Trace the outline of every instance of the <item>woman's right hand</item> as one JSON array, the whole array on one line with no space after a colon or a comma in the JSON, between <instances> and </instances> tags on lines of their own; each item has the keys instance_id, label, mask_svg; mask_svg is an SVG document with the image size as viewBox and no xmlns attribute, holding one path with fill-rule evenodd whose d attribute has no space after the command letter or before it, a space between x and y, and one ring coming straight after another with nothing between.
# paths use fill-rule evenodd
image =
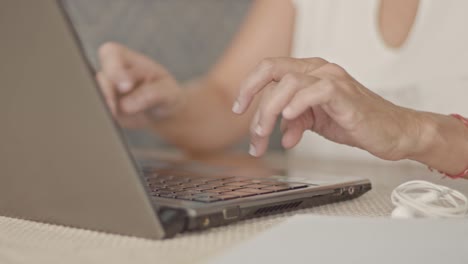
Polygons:
<instances>
[{"instance_id":1,"label":"woman's right hand","mask_svg":"<svg viewBox=\"0 0 468 264\"><path fill-rule=\"evenodd\" d=\"M182 107L185 102L185 96L177 81L173 77L164 67L145 56L119 44L110 42L102 45L99 50L99 57L101 68L96 77L105 98L107 104L113 115L122 126L129 128L142 128L150 126L155 120L168 117Z\"/></svg>"}]
</instances>

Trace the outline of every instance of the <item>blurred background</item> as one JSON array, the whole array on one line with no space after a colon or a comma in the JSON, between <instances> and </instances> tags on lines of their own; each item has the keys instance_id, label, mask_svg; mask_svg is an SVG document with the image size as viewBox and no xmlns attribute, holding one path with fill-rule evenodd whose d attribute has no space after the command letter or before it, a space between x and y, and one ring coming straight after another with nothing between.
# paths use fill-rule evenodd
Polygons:
<instances>
[{"instance_id":1,"label":"blurred background","mask_svg":"<svg viewBox=\"0 0 468 264\"><path fill-rule=\"evenodd\" d=\"M195 78L208 70L222 53L236 32L250 5L252 0L118 0L62 0L85 49L86 55L95 69L99 67L97 57L97 51L100 45L108 41L116 41L141 52L154 59L171 71L174 76L181 82ZM139 148L154 148L168 145L154 134L144 131L125 131L131 146ZM273 149L279 149L278 129L272 141ZM234 147L240 149L247 149L247 140Z\"/></svg>"}]
</instances>

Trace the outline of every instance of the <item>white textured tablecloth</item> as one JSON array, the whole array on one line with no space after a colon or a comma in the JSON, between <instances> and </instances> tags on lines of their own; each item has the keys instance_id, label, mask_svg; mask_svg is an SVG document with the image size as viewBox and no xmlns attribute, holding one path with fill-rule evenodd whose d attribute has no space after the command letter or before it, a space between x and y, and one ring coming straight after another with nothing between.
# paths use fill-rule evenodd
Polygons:
<instances>
[{"instance_id":1,"label":"white textured tablecloth","mask_svg":"<svg viewBox=\"0 0 468 264\"><path fill-rule=\"evenodd\" d=\"M358 199L266 217L248 220L227 226L215 228L205 231L182 234L172 239L155 241L126 237L40 223L3 217L0 217L0 263L173 263L202 263L211 257L222 252L235 244L240 243L284 220L291 215L303 213L338 216L366 216L371 217L388 216L393 208L389 198L391 191L397 184L410 179L427 179L458 187L466 194L468 193L467 181L442 179L437 175L432 175L419 167L397 166L379 166L375 167L351 166L333 166L322 164L314 169L314 173L330 174L347 171L359 172L373 180L373 190Z\"/></svg>"}]
</instances>

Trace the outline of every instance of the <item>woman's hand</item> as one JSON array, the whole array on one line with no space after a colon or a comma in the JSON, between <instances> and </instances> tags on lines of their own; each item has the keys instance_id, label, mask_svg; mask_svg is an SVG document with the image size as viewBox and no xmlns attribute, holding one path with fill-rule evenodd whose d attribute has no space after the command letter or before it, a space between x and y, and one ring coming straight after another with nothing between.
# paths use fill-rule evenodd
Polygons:
<instances>
[{"instance_id":1,"label":"woman's hand","mask_svg":"<svg viewBox=\"0 0 468 264\"><path fill-rule=\"evenodd\" d=\"M121 125L130 128L139 128L148 126L152 123L154 119L167 117L183 106L185 100L184 93L177 82L165 68L145 56L116 43L107 43L100 46L99 55L101 69L97 74L97 79L105 98L107 104L112 113Z\"/></svg>"},{"instance_id":2,"label":"woman's hand","mask_svg":"<svg viewBox=\"0 0 468 264\"><path fill-rule=\"evenodd\" d=\"M278 117L282 114L281 129L283 134L282 145L286 148L291 148L299 142L304 131L309 130L313 131L332 141L363 149L382 159L397 160L406 158L418 149L419 113L414 111L397 106L385 100L362 85L350 76L344 69L337 65L318 58L299 59L287 58L264 59L252 72L241 87L239 95L233 107L234 113L243 114L249 106L255 96L261 96L261 100L251 125L251 146L250 153L255 156L260 156L264 154L267 148L269 138Z\"/></svg>"}]
</instances>

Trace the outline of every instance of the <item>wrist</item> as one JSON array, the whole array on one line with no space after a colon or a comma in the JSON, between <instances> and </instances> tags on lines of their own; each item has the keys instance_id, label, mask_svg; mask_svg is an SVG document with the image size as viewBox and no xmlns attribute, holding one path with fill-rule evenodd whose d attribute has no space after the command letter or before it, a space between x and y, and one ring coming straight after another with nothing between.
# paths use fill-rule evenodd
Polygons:
<instances>
[{"instance_id":1,"label":"wrist","mask_svg":"<svg viewBox=\"0 0 468 264\"><path fill-rule=\"evenodd\" d=\"M428 153L432 153L434 149L442 140L440 137L440 128L439 126L440 122L438 122L437 117L433 116L431 113L415 111L413 120L414 124L412 127L413 131L412 131L410 139L412 143L410 148L406 151L406 159L420 161L424 160Z\"/></svg>"},{"instance_id":2,"label":"wrist","mask_svg":"<svg viewBox=\"0 0 468 264\"><path fill-rule=\"evenodd\" d=\"M467 169L468 145L468 131L465 125L454 117L447 115L442 115L433 113L421 112L419 113L417 125L419 132L417 137L414 137L414 149L407 154L407 159L415 160L439 171L443 171L447 175L456 175Z\"/></svg>"},{"instance_id":3,"label":"wrist","mask_svg":"<svg viewBox=\"0 0 468 264\"><path fill-rule=\"evenodd\" d=\"M437 127L434 121L423 112L417 111L411 109L401 108L398 117L398 125L399 131L395 140L397 143L391 153L389 160L404 160L406 159L415 160L419 159L421 155L423 155L432 148L432 141L437 132Z\"/></svg>"}]
</instances>

